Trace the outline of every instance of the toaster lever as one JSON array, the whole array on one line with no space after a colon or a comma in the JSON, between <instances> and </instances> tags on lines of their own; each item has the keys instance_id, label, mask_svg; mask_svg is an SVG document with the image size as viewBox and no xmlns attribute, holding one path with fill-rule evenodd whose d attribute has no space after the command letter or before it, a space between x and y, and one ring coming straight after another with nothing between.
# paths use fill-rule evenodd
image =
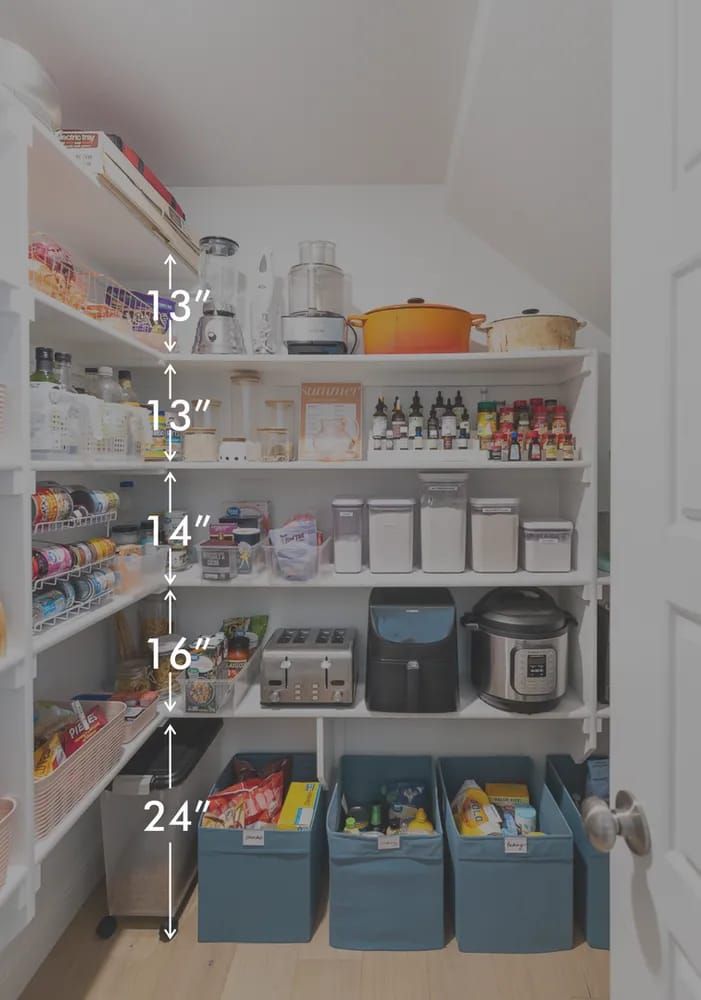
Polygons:
<instances>
[{"instance_id":1,"label":"toaster lever","mask_svg":"<svg viewBox=\"0 0 701 1000\"><path fill-rule=\"evenodd\" d=\"M279 669L283 672L285 687L289 686L288 685L288 681L289 671L292 666L292 662L286 654L281 661L279 665Z\"/></svg>"},{"instance_id":2,"label":"toaster lever","mask_svg":"<svg viewBox=\"0 0 701 1000\"><path fill-rule=\"evenodd\" d=\"M329 685L329 671L331 667L331 663L327 655L325 655L321 662L320 666L324 673L324 684L327 689Z\"/></svg>"}]
</instances>

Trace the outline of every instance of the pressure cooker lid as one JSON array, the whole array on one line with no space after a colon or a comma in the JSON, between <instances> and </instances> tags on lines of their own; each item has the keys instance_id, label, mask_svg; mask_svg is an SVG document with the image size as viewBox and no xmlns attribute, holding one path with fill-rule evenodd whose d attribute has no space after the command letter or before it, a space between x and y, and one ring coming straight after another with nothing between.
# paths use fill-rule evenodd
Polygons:
<instances>
[{"instance_id":1,"label":"pressure cooker lid","mask_svg":"<svg viewBox=\"0 0 701 1000\"><path fill-rule=\"evenodd\" d=\"M539 588L497 588L484 596L474 608L472 620L483 629L516 638L524 636L545 636L561 633L572 620L570 615L558 606L551 596Z\"/></svg>"}]
</instances>

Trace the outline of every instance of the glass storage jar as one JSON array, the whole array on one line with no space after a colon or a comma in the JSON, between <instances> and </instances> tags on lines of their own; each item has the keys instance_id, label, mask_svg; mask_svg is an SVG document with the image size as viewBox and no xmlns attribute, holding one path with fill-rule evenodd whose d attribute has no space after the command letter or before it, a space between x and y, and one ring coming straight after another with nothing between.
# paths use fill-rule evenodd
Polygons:
<instances>
[{"instance_id":1,"label":"glass storage jar","mask_svg":"<svg viewBox=\"0 0 701 1000\"><path fill-rule=\"evenodd\" d=\"M467 517L466 473L448 474L419 474L423 487L420 500L421 510L421 565L424 572L463 572L466 568Z\"/></svg>"}]
</instances>

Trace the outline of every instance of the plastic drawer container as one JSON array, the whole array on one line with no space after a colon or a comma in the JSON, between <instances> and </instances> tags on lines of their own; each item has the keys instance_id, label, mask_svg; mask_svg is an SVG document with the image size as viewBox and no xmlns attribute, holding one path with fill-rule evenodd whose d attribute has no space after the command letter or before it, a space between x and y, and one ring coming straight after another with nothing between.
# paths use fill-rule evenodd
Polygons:
<instances>
[{"instance_id":1,"label":"plastic drawer container","mask_svg":"<svg viewBox=\"0 0 701 1000\"><path fill-rule=\"evenodd\" d=\"M308 547L302 552L295 543L285 546L277 550L270 544L263 544L267 569L274 579L282 579L295 582L304 582L312 579L329 569L331 556L331 540L330 537L314 548Z\"/></svg>"},{"instance_id":2,"label":"plastic drawer container","mask_svg":"<svg viewBox=\"0 0 701 1000\"><path fill-rule=\"evenodd\" d=\"M519 521L520 501L514 498L497 499L484 499L472 498L470 502L471 512L471 561L473 571L489 573L504 572L515 572L518 568Z\"/></svg>"},{"instance_id":3,"label":"plastic drawer container","mask_svg":"<svg viewBox=\"0 0 701 1000\"><path fill-rule=\"evenodd\" d=\"M573 798L573 794L584 799L586 764L576 764L569 755L552 755L547 758L546 775L547 784L572 832L574 847L574 903L575 915L591 948L608 949L610 937L610 902L609 857L592 846L587 837L580 812Z\"/></svg>"},{"instance_id":4,"label":"plastic drawer container","mask_svg":"<svg viewBox=\"0 0 701 1000\"><path fill-rule=\"evenodd\" d=\"M345 756L341 758L339 780L333 793L327 817L330 874L329 901L330 944L338 949L408 951L444 948L444 846L432 758L425 756ZM382 850L377 838L341 833L342 797L349 804L375 801L383 784L398 780L418 780L429 785L434 834L400 836L398 848Z\"/></svg>"},{"instance_id":5,"label":"plastic drawer container","mask_svg":"<svg viewBox=\"0 0 701 1000\"><path fill-rule=\"evenodd\" d=\"M518 756L452 757L439 759L439 771L449 854L449 888L454 915L455 934L460 951L480 953L538 953L570 949L573 944L573 840L571 831L547 786L537 779L534 763L530 758ZM506 853L506 839L500 836L461 837L449 804L466 778L473 778L483 787L487 782L512 781L526 783L538 814L538 828L545 835L526 838L527 854Z\"/></svg>"},{"instance_id":6,"label":"plastic drawer container","mask_svg":"<svg viewBox=\"0 0 701 1000\"><path fill-rule=\"evenodd\" d=\"M249 831L198 827L199 897L199 941L277 943L310 941L316 927L326 860L326 842L324 828L325 804L322 790L310 831L273 830ZM316 759L314 754L282 753L242 753L237 756L258 765L284 756L292 758L292 781L316 781ZM235 781L231 762L210 791L210 795Z\"/></svg>"},{"instance_id":7,"label":"plastic drawer container","mask_svg":"<svg viewBox=\"0 0 701 1000\"><path fill-rule=\"evenodd\" d=\"M372 499L368 501L369 519L369 567L371 573L409 573L413 572L414 556L414 515L416 503L414 499Z\"/></svg>"},{"instance_id":8,"label":"plastic drawer container","mask_svg":"<svg viewBox=\"0 0 701 1000\"><path fill-rule=\"evenodd\" d=\"M553 520L528 520L523 522L521 528L523 568L530 572L569 572L572 567L572 548L573 526L571 521L555 519Z\"/></svg>"}]
</instances>

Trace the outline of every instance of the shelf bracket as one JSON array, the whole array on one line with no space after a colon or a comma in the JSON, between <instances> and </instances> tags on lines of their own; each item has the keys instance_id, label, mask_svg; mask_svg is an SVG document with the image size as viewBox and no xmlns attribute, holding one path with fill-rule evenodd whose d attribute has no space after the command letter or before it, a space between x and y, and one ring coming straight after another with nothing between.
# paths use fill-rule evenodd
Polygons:
<instances>
[{"instance_id":1,"label":"shelf bracket","mask_svg":"<svg viewBox=\"0 0 701 1000\"><path fill-rule=\"evenodd\" d=\"M582 730L585 737L584 750L584 758L588 757L596 749L597 743L597 734L600 730L598 725L599 721L594 714L582 720Z\"/></svg>"}]
</instances>

